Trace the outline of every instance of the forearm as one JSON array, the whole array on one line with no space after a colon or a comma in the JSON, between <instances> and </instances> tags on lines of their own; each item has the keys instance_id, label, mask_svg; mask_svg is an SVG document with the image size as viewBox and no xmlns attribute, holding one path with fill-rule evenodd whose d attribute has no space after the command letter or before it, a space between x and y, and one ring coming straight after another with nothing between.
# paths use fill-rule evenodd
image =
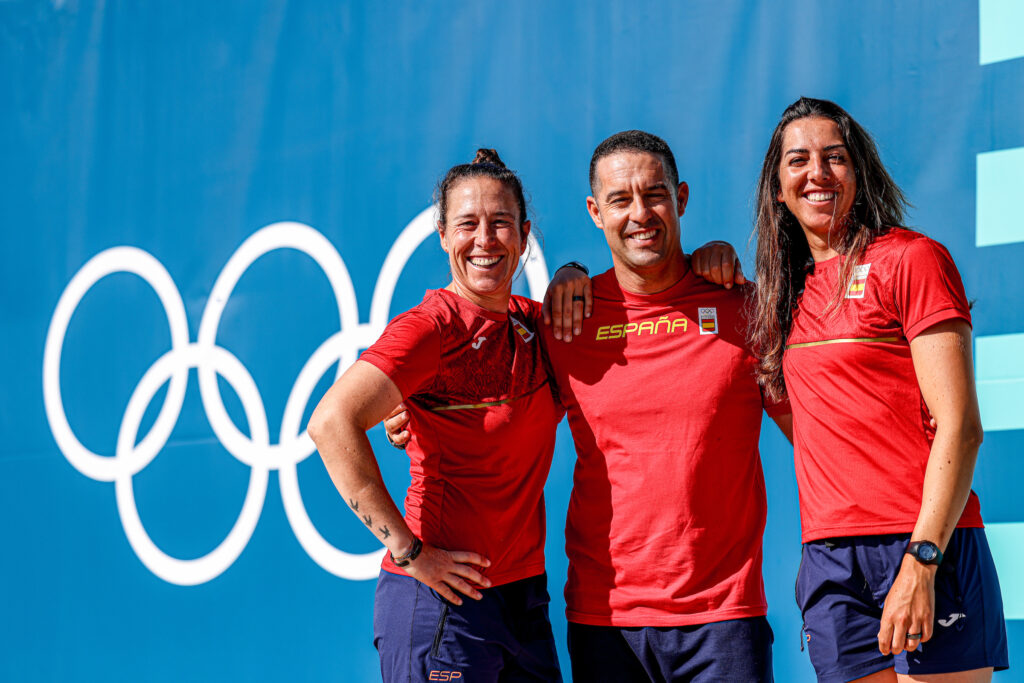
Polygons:
<instances>
[{"instance_id":1,"label":"forearm","mask_svg":"<svg viewBox=\"0 0 1024 683\"><path fill-rule=\"evenodd\" d=\"M944 550L961 515L969 495L977 455L983 436L980 414L974 386L970 328L964 320L950 320L933 326L911 341L911 352L922 395L937 426L925 472L919 516L913 534L913 540L929 540Z\"/></svg>"},{"instance_id":2,"label":"forearm","mask_svg":"<svg viewBox=\"0 0 1024 683\"><path fill-rule=\"evenodd\" d=\"M309 420L308 431L335 486L345 501L368 529L396 556L401 556L412 546L413 536L385 487L378 464L366 434L367 429L379 422L402 398L397 386L378 369L368 363L357 361L327 392Z\"/></svg>"},{"instance_id":3,"label":"forearm","mask_svg":"<svg viewBox=\"0 0 1024 683\"><path fill-rule=\"evenodd\" d=\"M314 439L331 480L347 504L361 521L396 557L404 554L412 545L414 537L385 486L375 457L365 432L351 425L339 425L334 428L330 436L317 435Z\"/></svg>"},{"instance_id":4,"label":"forearm","mask_svg":"<svg viewBox=\"0 0 1024 683\"><path fill-rule=\"evenodd\" d=\"M944 425L940 420L931 449L925 475L920 512L912 536L913 540L930 540L944 550L968 500L972 483L974 469L980 443L980 429L963 420L955 425Z\"/></svg>"}]
</instances>

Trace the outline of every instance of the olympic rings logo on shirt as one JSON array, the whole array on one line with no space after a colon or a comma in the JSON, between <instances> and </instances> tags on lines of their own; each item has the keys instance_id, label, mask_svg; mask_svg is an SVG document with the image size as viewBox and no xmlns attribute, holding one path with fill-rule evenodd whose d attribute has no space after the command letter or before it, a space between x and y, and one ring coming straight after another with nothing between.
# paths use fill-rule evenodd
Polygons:
<instances>
[{"instance_id":1,"label":"olympic rings logo on shirt","mask_svg":"<svg viewBox=\"0 0 1024 683\"><path fill-rule=\"evenodd\" d=\"M342 258L328 240L311 226L294 222L273 223L257 231L242 243L217 277L200 322L196 342L190 342L184 300L170 275L157 258L142 250L124 245L105 250L90 259L73 277L59 299L48 330L43 357L43 395L48 422L60 450L71 465L86 476L98 481L114 482L117 507L127 539L142 563L162 580L179 585L196 585L212 580L233 564L247 545L262 512L271 470L277 470L286 518L302 547L316 564L341 578L364 581L377 575L383 548L365 554L343 552L326 541L310 520L301 497L296 466L316 450L300 422L316 386L334 362L338 362L337 378L356 360L359 351L376 341L388 322L392 296L400 274L414 251L435 231L436 207L430 207L416 216L400 234L387 255L374 288L369 323L360 323L354 287ZM66 332L72 316L86 293L102 278L118 272L130 272L144 279L159 297L167 315L172 347L149 367L131 394L119 428L114 456L93 453L79 441L68 422L61 393L60 366ZM326 275L336 300L342 328L322 343L304 364L288 396L277 445L270 443L268 420L260 392L252 376L235 355L215 343L223 311L239 279L253 262L271 251L288 248L308 254ZM182 411L190 368L196 368L202 404L215 435L228 453L251 468L248 487L240 514L225 538L210 553L195 559L178 559L167 554L151 539L140 518L133 490L133 478L163 450ZM535 298L543 294L549 277L541 249L530 235L530 248L523 265L530 292ZM228 414L218 388L217 374L225 379L240 399L251 435L240 432ZM163 384L169 384L164 403L148 433L137 443L138 433L147 408Z\"/></svg>"}]
</instances>

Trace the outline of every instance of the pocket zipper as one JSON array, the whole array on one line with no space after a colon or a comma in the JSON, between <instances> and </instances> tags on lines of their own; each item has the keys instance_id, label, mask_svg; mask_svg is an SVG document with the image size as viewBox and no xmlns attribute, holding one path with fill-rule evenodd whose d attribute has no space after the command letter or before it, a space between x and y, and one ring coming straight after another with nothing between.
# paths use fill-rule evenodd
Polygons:
<instances>
[{"instance_id":1,"label":"pocket zipper","mask_svg":"<svg viewBox=\"0 0 1024 683\"><path fill-rule=\"evenodd\" d=\"M449 612L449 605L445 603L442 609L435 634L431 650L431 656L436 658L437 657L440 644L443 634Z\"/></svg>"}]
</instances>

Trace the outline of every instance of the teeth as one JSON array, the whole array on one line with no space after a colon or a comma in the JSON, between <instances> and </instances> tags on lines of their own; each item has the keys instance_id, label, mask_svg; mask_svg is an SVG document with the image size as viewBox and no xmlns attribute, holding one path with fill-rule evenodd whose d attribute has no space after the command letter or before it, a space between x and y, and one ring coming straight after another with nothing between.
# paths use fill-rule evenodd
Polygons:
<instances>
[{"instance_id":1,"label":"teeth","mask_svg":"<svg viewBox=\"0 0 1024 683\"><path fill-rule=\"evenodd\" d=\"M490 266L496 263L501 260L501 257L494 256L496 257L470 257L469 260L472 264L477 266L484 267Z\"/></svg>"},{"instance_id":2,"label":"teeth","mask_svg":"<svg viewBox=\"0 0 1024 683\"><path fill-rule=\"evenodd\" d=\"M812 192L807 194L807 198L811 201L826 201L834 199L836 195L834 192Z\"/></svg>"},{"instance_id":3,"label":"teeth","mask_svg":"<svg viewBox=\"0 0 1024 683\"><path fill-rule=\"evenodd\" d=\"M644 240L653 238L657 232L655 230L651 230L646 232L640 232L629 235L629 238L640 240Z\"/></svg>"}]
</instances>

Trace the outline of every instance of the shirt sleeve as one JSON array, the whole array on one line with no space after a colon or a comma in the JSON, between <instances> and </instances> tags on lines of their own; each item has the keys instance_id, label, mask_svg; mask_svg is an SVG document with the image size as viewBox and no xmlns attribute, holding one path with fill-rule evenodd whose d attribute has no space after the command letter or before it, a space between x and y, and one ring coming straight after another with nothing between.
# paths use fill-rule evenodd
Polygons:
<instances>
[{"instance_id":1,"label":"shirt sleeve","mask_svg":"<svg viewBox=\"0 0 1024 683\"><path fill-rule=\"evenodd\" d=\"M399 315L390 322L378 340L361 354L360 359L372 364L386 374L400 390L403 399L428 387L436 376L440 360L441 345L440 332L432 319L416 310L411 310Z\"/></svg>"},{"instance_id":2,"label":"shirt sleeve","mask_svg":"<svg viewBox=\"0 0 1024 683\"><path fill-rule=\"evenodd\" d=\"M970 309L960 275L951 256L944 246L928 238L913 240L906 248L897 267L894 285L894 300L905 336L911 340L930 327L946 320L959 319L971 324Z\"/></svg>"},{"instance_id":3,"label":"shirt sleeve","mask_svg":"<svg viewBox=\"0 0 1024 683\"><path fill-rule=\"evenodd\" d=\"M540 332L543 326L542 304L526 297L515 296L515 307L520 311L522 315L534 331Z\"/></svg>"}]
</instances>

